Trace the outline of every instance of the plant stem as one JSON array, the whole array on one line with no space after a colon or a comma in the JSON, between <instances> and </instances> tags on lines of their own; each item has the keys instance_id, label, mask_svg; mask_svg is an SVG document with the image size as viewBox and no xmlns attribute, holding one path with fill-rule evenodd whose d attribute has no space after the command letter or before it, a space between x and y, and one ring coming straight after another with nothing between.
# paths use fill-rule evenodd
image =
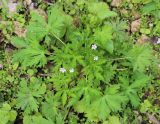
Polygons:
<instances>
[{"instance_id":1,"label":"plant stem","mask_svg":"<svg viewBox=\"0 0 160 124\"><path fill-rule=\"evenodd\" d=\"M64 45L66 44L56 35L56 34L52 32L51 34Z\"/></svg>"},{"instance_id":2,"label":"plant stem","mask_svg":"<svg viewBox=\"0 0 160 124\"><path fill-rule=\"evenodd\" d=\"M132 57L121 57L122 58L109 59L113 61L119 60L122 60L127 59Z\"/></svg>"},{"instance_id":3,"label":"plant stem","mask_svg":"<svg viewBox=\"0 0 160 124\"><path fill-rule=\"evenodd\" d=\"M66 114L65 115L63 120L65 121L66 117L67 118L71 108L70 106L69 109L68 109Z\"/></svg>"},{"instance_id":4,"label":"plant stem","mask_svg":"<svg viewBox=\"0 0 160 124\"><path fill-rule=\"evenodd\" d=\"M126 68L120 68L115 70L119 71L123 71L128 69Z\"/></svg>"}]
</instances>

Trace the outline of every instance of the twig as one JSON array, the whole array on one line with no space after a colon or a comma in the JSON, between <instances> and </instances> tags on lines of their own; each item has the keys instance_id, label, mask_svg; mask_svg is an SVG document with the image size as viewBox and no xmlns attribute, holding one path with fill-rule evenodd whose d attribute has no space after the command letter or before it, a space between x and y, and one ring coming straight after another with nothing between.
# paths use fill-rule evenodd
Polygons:
<instances>
[{"instance_id":1,"label":"twig","mask_svg":"<svg viewBox=\"0 0 160 124\"><path fill-rule=\"evenodd\" d=\"M53 74L49 73L51 74L44 74L40 73L42 74L38 74L39 76L44 77L51 76Z\"/></svg>"}]
</instances>

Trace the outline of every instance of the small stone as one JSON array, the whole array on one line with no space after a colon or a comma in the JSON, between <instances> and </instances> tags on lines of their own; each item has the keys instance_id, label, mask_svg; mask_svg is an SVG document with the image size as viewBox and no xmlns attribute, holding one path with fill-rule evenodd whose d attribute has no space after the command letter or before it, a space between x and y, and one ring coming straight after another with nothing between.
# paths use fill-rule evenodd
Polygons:
<instances>
[{"instance_id":1,"label":"small stone","mask_svg":"<svg viewBox=\"0 0 160 124\"><path fill-rule=\"evenodd\" d=\"M136 32L140 29L141 19L138 19L134 21L131 23L131 31L132 33Z\"/></svg>"},{"instance_id":2,"label":"small stone","mask_svg":"<svg viewBox=\"0 0 160 124\"><path fill-rule=\"evenodd\" d=\"M112 0L111 5L111 6L116 7L120 6L120 5L122 1L123 0Z\"/></svg>"},{"instance_id":3,"label":"small stone","mask_svg":"<svg viewBox=\"0 0 160 124\"><path fill-rule=\"evenodd\" d=\"M25 0L26 4L29 5L32 3L32 0Z\"/></svg>"},{"instance_id":4,"label":"small stone","mask_svg":"<svg viewBox=\"0 0 160 124\"><path fill-rule=\"evenodd\" d=\"M16 12L17 3L15 3L12 1L11 0L8 4L9 13L12 13Z\"/></svg>"},{"instance_id":5,"label":"small stone","mask_svg":"<svg viewBox=\"0 0 160 124\"><path fill-rule=\"evenodd\" d=\"M0 69L3 69L3 65L1 63L0 65Z\"/></svg>"},{"instance_id":6,"label":"small stone","mask_svg":"<svg viewBox=\"0 0 160 124\"><path fill-rule=\"evenodd\" d=\"M157 43L158 44L160 44L160 38L158 38Z\"/></svg>"},{"instance_id":7,"label":"small stone","mask_svg":"<svg viewBox=\"0 0 160 124\"><path fill-rule=\"evenodd\" d=\"M149 117L149 122L150 122L154 124L160 124L160 123L157 118L153 115L147 113L148 119Z\"/></svg>"},{"instance_id":8,"label":"small stone","mask_svg":"<svg viewBox=\"0 0 160 124\"><path fill-rule=\"evenodd\" d=\"M140 38L136 41L138 42L136 43L143 44L147 42L151 40L150 39L148 36L144 35L140 36Z\"/></svg>"},{"instance_id":9,"label":"small stone","mask_svg":"<svg viewBox=\"0 0 160 124\"><path fill-rule=\"evenodd\" d=\"M34 3L31 3L29 7L30 10L33 10L34 8Z\"/></svg>"}]
</instances>

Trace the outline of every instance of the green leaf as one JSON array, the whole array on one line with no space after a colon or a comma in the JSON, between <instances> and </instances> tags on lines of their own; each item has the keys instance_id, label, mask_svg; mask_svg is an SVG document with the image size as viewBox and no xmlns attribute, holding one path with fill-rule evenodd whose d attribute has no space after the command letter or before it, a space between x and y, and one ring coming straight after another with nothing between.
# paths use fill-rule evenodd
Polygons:
<instances>
[{"instance_id":1,"label":"green leaf","mask_svg":"<svg viewBox=\"0 0 160 124\"><path fill-rule=\"evenodd\" d=\"M129 80L123 80L123 82L122 86L124 90L124 94L126 95L131 102L131 103L134 107L138 107L140 104L140 99L137 92L139 91L145 86L149 83L150 77L147 76L142 73L138 73L133 76L134 80L134 82L133 80L129 86Z\"/></svg>"},{"instance_id":2,"label":"green leaf","mask_svg":"<svg viewBox=\"0 0 160 124\"><path fill-rule=\"evenodd\" d=\"M66 104L67 100L67 93L65 92L63 92L62 97L62 105L64 106Z\"/></svg>"},{"instance_id":3,"label":"green leaf","mask_svg":"<svg viewBox=\"0 0 160 124\"><path fill-rule=\"evenodd\" d=\"M151 77L146 75L142 73L137 73L133 76L134 80L135 78L134 83L131 83L130 87L134 89L140 89L147 85L149 82L151 78Z\"/></svg>"},{"instance_id":4,"label":"green leaf","mask_svg":"<svg viewBox=\"0 0 160 124\"><path fill-rule=\"evenodd\" d=\"M89 12L95 15L102 20L109 17L113 17L117 16L117 13L114 12L109 10L109 8L107 4L103 2L92 2L94 3L89 3L88 8Z\"/></svg>"},{"instance_id":5,"label":"green leaf","mask_svg":"<svg viewBox=\"0 0 160 124\"><path fill-rule=\"evenodd\" d=\"M28 39L32 42L36 42L42 40L42 39L46 34L47 36L48 31L48 27L44 17L37 12L39 11L31 11L31 19L28 26L27 27L27 39Z\"/></svg>"},{"instance_id":6,"label":"green leaf","mask_svg":"<svg viewBox=\"0 0 160 124\"><path fill-rule=\"evenodd\" d=\"M49 30L51 33L51 34L56 36L60 38L62 38L64 35L66 31L66 18L67 20L66 16L62 10L62 8L57 7L59 6L56 6L52 7L50 11L48 13L48 20Z\"/></svg>"},{"instance_id":7,"label":"green leaf","mask_svg":"<svg viewBox=\"0 0 160 124\"><path fill-rule=\"evenodd\" d=\"M152 104L149 102L151 101L145 100L144 101L141 105L140 112L145 113L152 107Z\"/></svg>"},{"instance_id":8,"label":"green leaf","mask_svg":"<svg viewBox=\"0 0 160 124\"><path fill-rule=\"evenodd\" d=\"M98 43L101 47L109 52L109 53L113 53L114 46L113 43L112 38L114 37L112 35L113 31L111 26L107 25L105 26L100 30L96 30L95 35L94 33L95 37L95 38Z\"/></svg>"},{"instance_id":9,"label":"green leaf","mask_svg":"<svg viewBox=\"0 0 160 124\"><path fill-rule=\"evenodd\" d=\"M14 122L16 118L17 114L17 112L13 110L11 110L11 108L9 104L5 103L4 102L2 108L0 108L0 116L1 124L8 124L10 122Z\"/></svg>"},{"instance_id":10,"label":"green leaf","mask_svg":"<svg viewBox=\"0 0 160 124\"><path fill-rule=\"evenodd\" d=\"M46 119L39 115L40 116L32 115L34 116L25 115L23 119L23 123L26 124L53 124L52 121Z\"/></svg>"},{"instance_id":11,"label":"green leaf","mask_svg":"<svg viewBox=\"0 0 160 124\"><path fill-rule=\"evenodd\" d=\"M36 66L40 67L45 65L47 62L46 55L45 57L45 52L41 46L36 46L30 47L29 45L29 47L22 49L18 50L17 53L16 52L13 56L13 62L19 62L23 65L22 66L28 67L26 66Z\"/></svg>"},{"instance_id":12,"label":"green leaf","mask_svg":"<svg viewBox=\"0 0 160 124\"><path fill-rule=\"evenodd\" d=\"M86 112L86 110L84 109L83 110L81 109L81 110L79 109L81 108L86 108L90 106L90 104L92 101L100 96L100 91L96 89L92 88L88 86L87 87L84 81L80 81L78 86L77 87L72 89L72 95L71 95L72 97L69 103L69 105L73 105L74 107L77 111L79 110L81 111L78 111L81 112ZM81 100L78 99L82 98L81 99Z\"/></svg>"},{"instance_id":13,"label":"green leaf","mask_svg":"<svg viewBox=\"0 0 160 124\"><path fill-rule=\"evenodd\" d=\"M140 99L136 91L129 89L124 93L126 93L126 97L127 95L129 99L132 105L132 106L137 107L140 105Z\"/></svg>"},{"instance_id":14,"label":"green leaf","mask_svg":"<svg viewBox=\"0 0 160 124\"><path fill-rule=\"evenodd\" d=\"M92 104L90 110L91 108L90 112L92 112L91 114L98 117L100 119L104 120L109 116L110 112L116 112L122 109L121 105L125 103L126 103L127 99L126 96L122 95L124 94L119 93L119 88L121 88L117 85L112 85L114 86L109 86L111 87L107 88L105 94L98 99Z\"/></svg>"},{"instance_id":15,"label":"green leaf","mask_svg":"<svg viewBox=\"0 0 160 124\"><path fill-rule=\"evenodd\" d=\"M142 0L132 0L132 3L141 3Z\"/></svg>"},{"instance_id":16,"label":"green leaf","mask_svg":"<svg viewBox=\"0 0 160 124\"><path fill-rule=\"evenodd\" d=\"M142 13L145 14L149 14L153 11L157 9L157 7L156 9L157 3L155 2L151 2L146 4L141 8Z\"/></svg>"},{"instance_id":17,"label":"green leaf","mask_svg":"<svg viewBox=\"0 0 160 124\"><path fill-rule=\"evenodd\" d=\"M52 123L59 124L64 124L63 116L61 114L59 109L58 108L59 104L60 105L59 99L56 98L58 97L53 96L52 92L48 92L51 94L47 94L48 98L47 96L46 100L42 105L42 112L43 116L49 120L53 121L52 122Z\"/></svg>"},{"instance_id":18,"label":"green leaf","mask_svg":"<svg viewBox=\"0 0 160 124\"><path fill-rule=\"evenodd\" d=\"M63 66L67 65L71 65L69 66L74 67L78 64L84 64L84 58L80 53L80 51L77 51L77 47L78 48L80 49L80 45L77 45L75 48L75 43L73 44L68 44L63 47L60 49L54 48L55 52L55 55L50 58L55 62L57 67L61 67L63 64Z\"/></svg>"},{"instance_id":19,"label":"green leaf","mask_svg":"<svg viewBox=\"0 0 160 124\"><path fill-rule=\"evenodd\" d=\"M144 4L151 2L153 0L132 0L132 3L139 4L139 3Z\"/></svg>"},{"instance_id":20,"label":"green leaf","mask_svg":"<svg viewBox=\"0 0 160 124\"><path fill-rule=\"evenodd\" d=\"M132 63L134 71L138 71L142 72L146 70L146 66L147 68L150 64L151 66L152 55L152 51L150 47L151 46L146 45L138 46L140 45L136 45L127 53L126 57L127 56L129 61Z\"/></svg>"},{"instance_id":21,"label":"green leaf","mask_svg":"<svg viewBox=\"0 0 160 124\"><path fill-rule=\"evenodd\" d=\"M112 63L109 62L102 68L106 71L103 72L104 74L103 73L104 81L107 85L114 76L116 72L115 73L116 66L112 66Z\"/></svg>"},{"instance_id":22,"label":"green leaf","mask_svg":"<svg viewBox=\"0 0 160 124\"><path fill-rule=\"evenodd\" d=\"M42 97L42 96L45 92L46 91L46 87L45 84L41 84L38 80L33 81L35 82L30 82L32 83L28 86L27 87L27 82L23 80L22 82L21 80L20 86L19 93L18 91L17 98L18 96L17 101L17 108L21 108L23 110L27 113L29 113L33 111L39 112L38 111L38 107L39 109L38 105L39 103L36 98Z\"/></svg>"},{"instance_id":23,"label":"green leaf","mask_svg":"<svg viewBox=\"0 0 160 124\"><path fill-rule=\"evenodd\" d=\"M17 37L12 37L11 40L11 44L16 47L19 48L24 48L28 46L28 42L23 38Z\"/></svg>"},{"instance_id":24,"label":"green leaf","mask_svg":"<svg viewBox=\"0 0 160 124\"><path fill-rule=\"evenodd\" d=\"M121 124L119 118L120 117L114 116L110 116L109 119L109 123L107 124Z\"/></svg>"},{"instance_id":25,"label":"green leaf","mask_svg":"<svg viewBox=\"0 0 160 124\"><path fill-rule=\"evenodd\" d=\"M121 106L123 102L124 104L127 99L126 96L124 96L120 94L113 94L111 95L105 95L104 97L107 105L110 110L114 112L118 112L117 111L122 109L122 107Z\"/></svg>"},{"instance_id":26,"label":"green leaf","mask_svg":"<svg viewBox=\"0 0 160 124\"><path fill-rule=\"evenodd\" d=\"M105 97L103 97L98 100L93 104L92 103L91 111L88 111L87 113L87 117L91 118L91 120L94 116L101 120L101 119L104 120L108 117L111 111L108 106L106 101Z\"/></svg>"}]
</instances>

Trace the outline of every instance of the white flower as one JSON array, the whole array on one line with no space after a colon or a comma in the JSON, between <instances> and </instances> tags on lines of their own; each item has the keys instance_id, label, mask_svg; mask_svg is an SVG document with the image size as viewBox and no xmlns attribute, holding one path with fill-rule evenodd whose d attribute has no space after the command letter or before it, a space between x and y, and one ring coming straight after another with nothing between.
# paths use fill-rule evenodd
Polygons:
<instances>
[{"instance_id":1,"label":"white flower","mask_svg":"<svg viewBox=\"0 0 160 124\"><path fill-rule=\"evenodd\" d=\"M94 61L97 61L99 59L98 56L95 56L94 59Z\"/></svg>"},{"instance_id":2,"label":"white flower","mask_svg":"<svg viewBox=\"0 0 160 124\"><path fill-rule=\"evenodd\" d=\"M153 23L150 23L149 26L152 27L153 27Z\"/></svg>"},{"instance_id":3,"label":"white flower","mask_svg":"<svg viewBox=\"0 0 160 124\"><path fill-rule=\"evenodd\" d=\"M61 68L58 70L62 73L65 73L66 71L66 69L65 68Z\"/></svg>"},{"instance_id":4,"label":"white flower","mask_svg":"<svg viewBox=\"0 0 160 124\"><path fill-rule=\"evenodd\" d=\"M159 69L160 68L160 64L158 64Z\"/></svg>"},{"instance_id":5,"label":"white flower","mask_svg":"<svg viewBox=\"0 0 160 124\"><path fill-rule=\"evenodd\" d=\"M75 72L74 71L74 68L72 68L68 71L71 73Z\"/></svg>"},{"instance_id":6,"label":"white flower","mask_svg":"<svg viewBox=\"0 0 160 124\"><path fill-rule=\"evenodd\" d=\"M91 48L93 49L91 50L96 50L97 49L97 45L96 44L92 44Z\"/></svg>"},{"instance_id":7,"label":"white flower","mask_svg":"<svg viewBox=\"0 0 160 124\"><path fill-rule=\"evenodd\" d=\"M158 38L157 43L158 44L160 44L160 38Z\"/></svg>"}]
</instances>

